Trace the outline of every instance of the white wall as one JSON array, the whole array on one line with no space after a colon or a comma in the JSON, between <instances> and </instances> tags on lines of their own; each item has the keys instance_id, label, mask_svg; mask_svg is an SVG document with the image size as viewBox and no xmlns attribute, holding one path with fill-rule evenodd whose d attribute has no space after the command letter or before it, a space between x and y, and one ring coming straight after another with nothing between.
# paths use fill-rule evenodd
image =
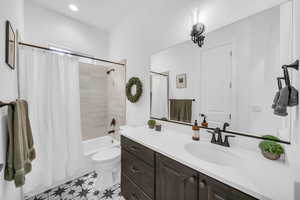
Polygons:
<instances>
[{"instance_id":1,"label":"white wall","mask_svg":"<svg viewBox=\"0 0 300 200\"><path fill-rule=\"evenodd\" d=\"M150 56L155 53L175 44L189 39L189 34L191 26L189 22L193 9L199 7L202 14L201 20L207 25L207 31L210 31L232 22L276 5L286 0L251 0L232 0L228 1L210 0L192 0L178 1L175 3L171 0L164 1L150 1L145 3L144 8L136 11L122 21L115 30L111 33L110 40L110 57L116 60L127 59L127 79L133 76L139 76L144 84L144 92L139 102L135 104L127 102L127 123L134 125L144 124L149 117L149 77L148 73L150 64Z\"/></svg>"},{"instance_id":2,"label":"white wall","mask_svg":"<svg viewBox=\"0 0 300 200\"><path fill-rule=\"evenodd\" d=\"M108 42L109 38L108 33L93 27L84 24L70 18L64 16L48 9L42 7L30 1L25 1L25 32L26 38L25 42L37 44L37 45L48 46L49 44L53 44L64 48L83 53L100 58L108 58Z\"/></svg>"},{"instance_id":3,"label":"white wall","mask_svg":"<svg viewBox=\"0 0 300 200\"><path fill-rule=\"evenodd\" d=\"M5 63L5 47L5 21L10 20L15 29L19 29L22 35L24 29L23 14L23 0L1 0L0 3L0 51L0 84L1 88L0 97L0 101L12 101L16 99L17 95L17 91L16 70L12 71ZM4 181L4 175L3 170L0 174L0 199L7 200L20 200L22 195L20 189L16 189L13 182ZM1 120L0 127L0 163L3 163L5 159L7 144L7 133L5 119L5 113L1 112L0 115ZM0 110L5 112L5 107Z\"/></svg>"}]
</instances>

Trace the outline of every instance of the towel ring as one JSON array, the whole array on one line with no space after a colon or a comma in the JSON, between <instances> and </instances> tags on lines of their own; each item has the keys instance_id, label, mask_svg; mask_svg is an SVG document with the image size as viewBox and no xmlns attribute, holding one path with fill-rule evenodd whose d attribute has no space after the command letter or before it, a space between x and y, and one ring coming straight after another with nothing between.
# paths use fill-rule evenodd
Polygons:
<instances>
[{"instance_id":1,"label":"towel ring","mask_svg":"<svg viewBox=\"0 0 300 200\"><path fill-rule=\"evenodd\" d=\"M296 60L295 62L289 65L283 65L282 67L284 75L284 78L287 86L289 87L291 86L290 79L289 75L288 68L293 68L291 69L299 70L299 60Z\"/></svg>"}]
</instances>

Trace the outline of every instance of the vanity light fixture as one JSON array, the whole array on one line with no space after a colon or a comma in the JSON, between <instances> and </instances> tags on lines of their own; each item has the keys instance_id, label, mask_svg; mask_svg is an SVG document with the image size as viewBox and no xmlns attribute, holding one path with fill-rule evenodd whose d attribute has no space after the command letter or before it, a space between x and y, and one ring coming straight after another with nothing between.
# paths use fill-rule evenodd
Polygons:
<instances>
[{"instance_id":1,"label":"vanity light fixture","mask_svg":"<svg viewBox=\"0 0 300 200\"><path fill-rule=\"evenodd\" d=\"M198 23L194 25L193 26L191 33L191 39L196 45L197 43L199 47L202 47L204 43L205 36L203 34L205 30L205 25L201 23Z\"/></svg>"},{"instance_id":2,"label":"vanity light fixture","mask_svg":"<svg viewBox=\"0 0 300 200\"><path fill-rule=\"evenodd\" d=\"M204 24L200 22L200 14L199 9L195 9L193 12L192 21L193 24L191 34L191 40L200 47L202 47L204 43L205 36L203 35L205 31L205 26Z\"/></svg>"},{"instance_id":3,"label":"vanity light fixture","mask_svg":"<svg viewBox=\"0 0 300 200\"><path fill-rule=\"evenodd\" d=\"M79 10L78 6L74 4L71 4L68 6L70 10L75 12L79 11Z\"/></svg>"}]
</instances>

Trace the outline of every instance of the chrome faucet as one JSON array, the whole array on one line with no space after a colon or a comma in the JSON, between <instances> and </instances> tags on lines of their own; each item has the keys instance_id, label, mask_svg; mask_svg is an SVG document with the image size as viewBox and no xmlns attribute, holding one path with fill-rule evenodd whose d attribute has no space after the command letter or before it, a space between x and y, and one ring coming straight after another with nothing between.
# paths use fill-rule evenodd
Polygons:
<instances>
[{"instance_id":1,"label":"chrome faucet","mask_svg":"<svg viewBox=\"0 0 300 200\"><path fill-rule=\"evenodd\" d=\"M221 129L217 127L214 131L206 131L212 134L211 143L219 145L226 147L230 147L229 140L228 138L231 137L236 137L232 135L226 135L224 139L224 140L223 142L222 136L222 132L226 132L226 127L230 126L229 125L228 123L224 123L223 128L223 130L221 130ZM217 134L217 139L216 137Z\"/></svg>"}]
</instances>

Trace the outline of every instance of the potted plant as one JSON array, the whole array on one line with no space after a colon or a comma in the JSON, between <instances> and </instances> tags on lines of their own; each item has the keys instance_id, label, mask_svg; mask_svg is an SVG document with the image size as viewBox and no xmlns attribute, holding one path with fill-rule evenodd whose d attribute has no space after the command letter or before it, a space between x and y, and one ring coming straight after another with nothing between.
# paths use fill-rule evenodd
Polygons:
<instances>
[{"instance_id":1,"label":"potted plant","mask_svg":"<svg viewBox=\"0 0 300 200\"><path fill-rule=\"evenodd\" d=\"M155 120L148 120L148 125L150 129L154 129L156 122Z\"/></svg>"},{"instance_id":2,"label":"potted plant","mask_svg":"<svg viewBox=\"0 0 300 200\"><path fill-rule=\"evenodd\" d=\"M262 153L265 158L272 160L278 160L283 153L284 155L284 150L282 146L273 140L279 140L277 137L268 135L267 136L263 136L263 137L265 140L261 142L260 141L259 148L260 148Z\"/></svg>"}]
</instances>

